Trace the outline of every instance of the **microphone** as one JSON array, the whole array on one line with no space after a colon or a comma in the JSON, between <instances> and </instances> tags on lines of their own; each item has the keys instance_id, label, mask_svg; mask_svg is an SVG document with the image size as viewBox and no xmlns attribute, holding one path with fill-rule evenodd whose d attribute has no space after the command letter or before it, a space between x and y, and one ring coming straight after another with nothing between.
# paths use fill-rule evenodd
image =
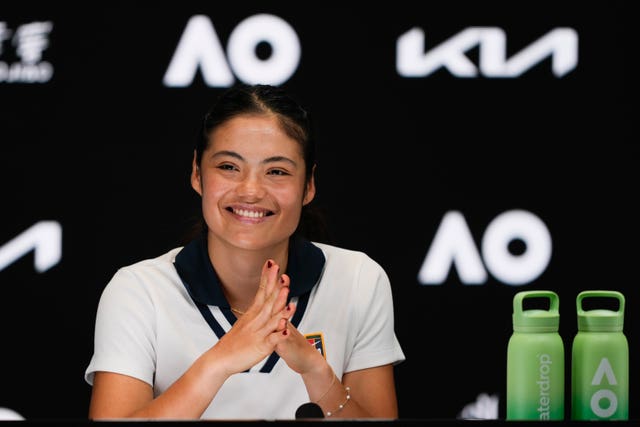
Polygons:
<instances>
[{"instance_id":1,"label":"microphone","mask_svg":"<svg viewBox=\"0 0 640 427\"><path fill-rule=\"evenodd\" d=\"M324 418L324 414L322 408L317 404L313 402L307 402L298 407L295 413L295 419L316 418Z\"/></svg>"}]
</instances>

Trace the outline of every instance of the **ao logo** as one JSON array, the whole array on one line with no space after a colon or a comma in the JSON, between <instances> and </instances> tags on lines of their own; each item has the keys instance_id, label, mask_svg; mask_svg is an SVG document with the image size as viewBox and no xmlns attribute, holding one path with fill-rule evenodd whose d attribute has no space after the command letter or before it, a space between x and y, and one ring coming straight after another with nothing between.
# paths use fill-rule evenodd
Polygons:
<instances>
[{"instance_id":1,"label":"ao logo","mask_svg":"<svg viewBox=\"0 0 640 427\"><path fill-rule=\"evenodd\" d=\"M593 395L590 401L590 408L598 417L605 418L611 417L616 412L618 405L618 400L616 395L612 390L606 389L598 389ZM602 358L592 380L591 385L600 386L605 376L609 384L613 386L618 385L612 366L607 358ZM608 406L602 407L600 402L608 403Z\"/></svg>"},{"instance_id":2,"label":"ao logo","mask_svg":"<svg viewBox=\"0 0 640 427\"><path fill-rule=\"evenodd\" d=\"M235 27L228 39L226 56L212 23L208 17L203 15L196 15L190 18L182 35L163 79L164 85L170 87L185 87L191 85L199 67L206 84L212 87L230 87L234 82L236 77L246 83L261 83L278 85L288 80L298 67L301 54L300 42L296 33L288 23L277 16L266 14L258 14L246 18ZM256 47L262 42L268 43L271 48L271 55L264 60L256 56Z\"/></svg>"},{"instance_id":3,"label":"ao logo","mask_svg":"<svg viewBox=\"0 0 640 427\"><path fill-rule=\"evenodd\" d=\"M455 264L460 281L466 285L482 285L489 279L485 267L497 279L506 284L516 286L527 284L537 278L546 268L550 260L552 251L552 243L549 231L543 222L536 216L530 212L522 210L510 210L499 215L488 225L482 238L482 258L479 254L468 226L462 214L457 211L450 211L445 214L438 229L418 274L418 282L423 285L440 285L446 280L451 267ZM526 249L522 254L514 255L509 250L509 243L518 239L525 243Z\"/></svg>"}]
</instances>

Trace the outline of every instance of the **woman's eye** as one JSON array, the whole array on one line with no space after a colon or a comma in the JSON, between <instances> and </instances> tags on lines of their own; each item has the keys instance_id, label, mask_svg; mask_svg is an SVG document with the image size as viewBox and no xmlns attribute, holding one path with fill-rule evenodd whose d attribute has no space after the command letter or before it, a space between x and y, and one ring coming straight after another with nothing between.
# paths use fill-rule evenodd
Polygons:
<instances>
[{"instance_id":1,"label":"woman's eye","mask_svg":"<svg viewBox=\"0 0 640 427\"><path fill-rule=\"evenodd\" d=\"M218 168L222 170L230 170L228 171L236 170L235 166L230 164L223 164L218 166Z\"/></svg>"},{"instance_id":2,"label":"woman's eye","mask_svg":"<svg viewBox=\"0 0 640 427\"><path fill-rule=\"evenodd\" d=\"M282 170L279 170L275 169L270 171L269 170L268 174L273 175L282 176L289 175L286 171Z\"/></svg>"}]
</instances>

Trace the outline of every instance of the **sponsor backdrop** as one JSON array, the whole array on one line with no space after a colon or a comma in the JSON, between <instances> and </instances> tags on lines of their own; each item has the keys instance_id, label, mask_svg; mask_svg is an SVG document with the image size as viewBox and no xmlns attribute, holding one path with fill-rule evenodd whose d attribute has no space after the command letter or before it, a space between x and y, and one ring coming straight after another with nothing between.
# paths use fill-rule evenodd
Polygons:
<instances>
[{"instance_id":1,"label":"sponsor backdrop","mask_svg":"<svg viewBox=\"0 0 640 427\"><path fill-rule=\"evenodd\" d=\"M392 281L397 332L408 359L396 368L400 413L403 418L504 418L507 343L512 331L512 299L521 290L549 289L558 293L568 372L572 339L576 332L576 295L585 289L615 289L627 296L625 331L630 344L631 418L638 394L637 359L639 340L637 164L638 151L630 130L625 61L631 50L625 48L621 3L537 2L411 2L365 7L304 4L178 3L152 9L138 4L108 3L75 6L6 2L0 7L0 181L2 188L0 239L0 405L30 418L86 418L90 389L82 377L91 355L95 311L101 291L118 267L160 254L177 245L200 206L188 180L194 137L202 115L220 92L237 81L282 84L291 90L313 113L320 149L317 204L325 211L335 244L364 251L385 267Z\"/></svg>"}]
</instances>

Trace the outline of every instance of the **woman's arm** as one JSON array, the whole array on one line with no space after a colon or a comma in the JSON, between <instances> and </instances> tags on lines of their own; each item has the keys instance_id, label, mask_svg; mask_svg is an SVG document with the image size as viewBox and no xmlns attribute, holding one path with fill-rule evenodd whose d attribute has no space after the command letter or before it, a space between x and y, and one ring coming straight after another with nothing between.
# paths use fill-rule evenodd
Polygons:
<instances>
[{"instance_id":1,"label":"woman's arm","mask_svg":"<svg viewBox=\"0 0 640 427\"><path fill-rule=\"evenodd\" d=\"M206 358L214 357L207 352L193 363L190 369L161 395L154 399L152 386L136 378L121 374L109 372L96 372L95 374L89 412L89 419L107 419L134 418L155 419L159 418L178 419L195 419L200 418L228 376L221 372L216 372L215 364L207 363Z\"/></svg>"},{"instance_id":2,"label":"woman's arm","mask_svg":"<svg viewBox=\"0 0 640 427\"><path fill-rule=\"evenodd\" d=\"M300 374L304 382L311 401L320 405L326 417L337 418L375 418L394 419L398 417L398 413L394 377L393 365L389 364L345 373L342 379L337 378L333 370L321 354L311 346L300 332L291 324L287 322L290 339L279 343L275 349L285 361L289 367Z\"/></svg>"},{"instance_id":3,"label":"woman's arm","mask_svg":"<svg viewBox=\"0 0 640 427\"><path fill-rule=\"evenodd\" d=\"M95 374L89 412L90 419L119 419L123 418L164 419L195 419L200 418L229 376L248 369L273 352L277 344L290 338L286 329L287 320L295 313L295 306L287 303L289 288L289 278L285 275L281 281L278 272L278 266L271 262L265 263L260 287L250 308L219 341L205 352L168 388L160 395L154 398L152 385L139 379L122 374L100 371Z\"/></svg>"}]
</instances>

